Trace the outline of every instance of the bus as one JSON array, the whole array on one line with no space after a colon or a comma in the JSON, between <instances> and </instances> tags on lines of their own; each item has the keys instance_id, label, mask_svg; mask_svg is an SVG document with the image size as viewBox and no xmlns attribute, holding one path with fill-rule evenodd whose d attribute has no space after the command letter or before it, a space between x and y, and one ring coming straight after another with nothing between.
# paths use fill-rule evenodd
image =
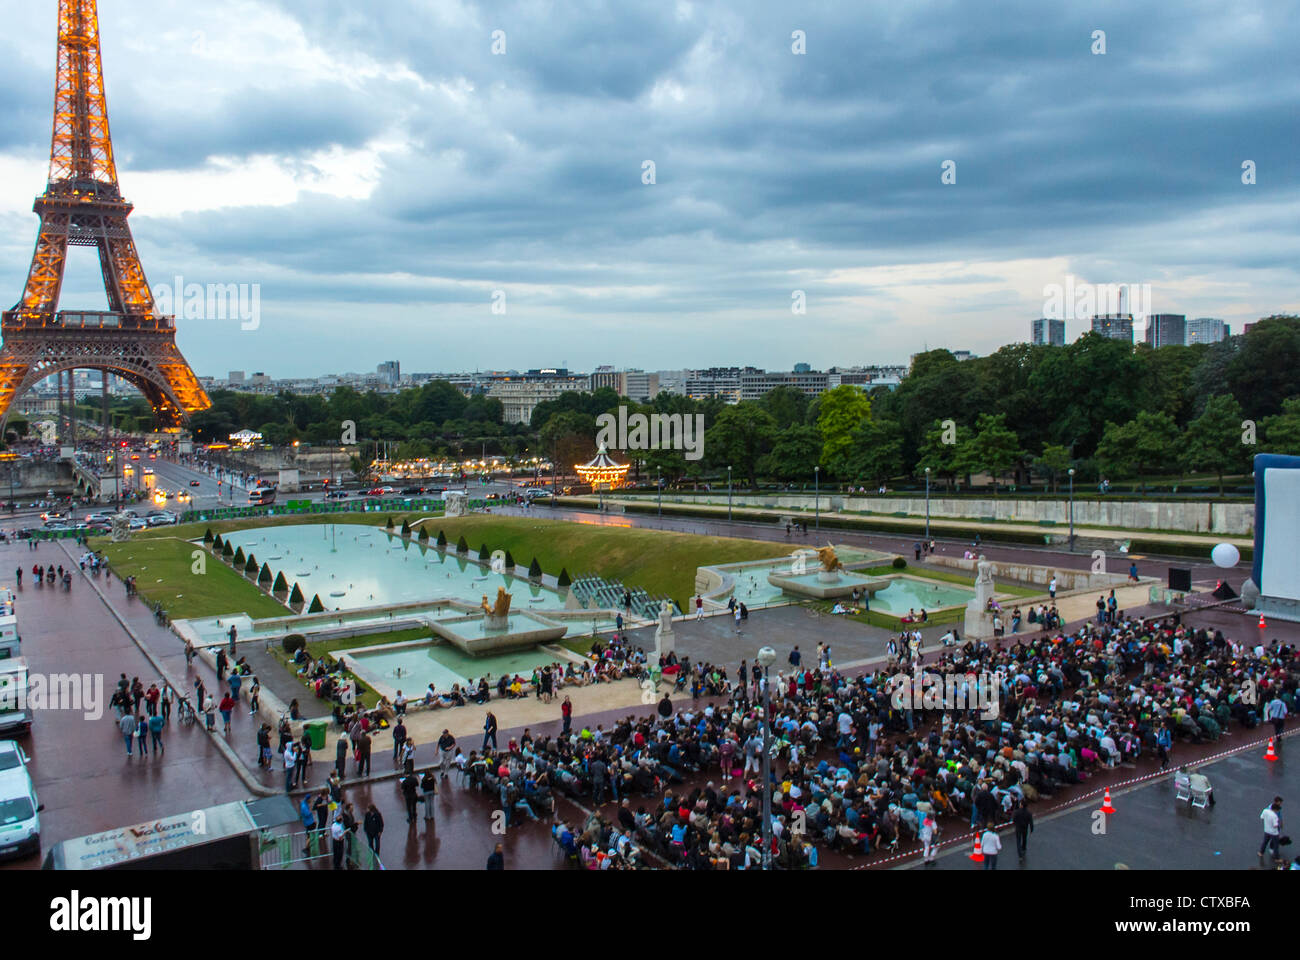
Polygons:
<instances>
[{"instance_id":1,"label":"bus","mask_svg":"<svg viewBox=\"0 0 1300 960\"><path fill-rule=\"evenodd\" d=\"M277 490L274 486L259 486L249 491L249 505L267 505L275 503Z\"/></svg>"}]
</instances>

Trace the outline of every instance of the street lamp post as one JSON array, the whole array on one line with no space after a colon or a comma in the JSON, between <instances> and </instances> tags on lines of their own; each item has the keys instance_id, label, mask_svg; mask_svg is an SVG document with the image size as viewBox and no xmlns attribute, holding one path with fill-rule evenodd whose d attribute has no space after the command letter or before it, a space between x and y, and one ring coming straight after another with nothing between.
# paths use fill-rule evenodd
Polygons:
<instances>
[{"instance_id":1,"label":"street lamp post","mask_svg":"<svg viewBox=\"0 0 1300 960\"><path fill-rule=\"evenodd\" d=\"M1075 544L1074 527L1073 503L1074 497L1074 481L1075 471L1073 467L1068 470L1069 482L1069 550L1073 553Z\"/></svg>"},{"instance_id":2,"label":"street lamp post","mask_svg":"<svg viewBox=\"0 0 1300 960\"><path fill-rule=\"evenodd\" d=\"M925 470L926 492L926 520L925 535L927 542L930 538L930 490L931 468L926 466Z\"/></svg>"},{"instance_id":3,"label":"street lamp post","mask_svg":"<svg viewBox=\"0 0 1300 960\"><path fill-rule=\"evenodd\" d=\"M728 474L728 522L732 523L732 468L729 464L727 468Z\"/></svg>"},{"instance_id":4,"label":"street lamp post","mask_svg":"<svg viewBox=\"0 0 1300 960\"><path fill-rule=\"evenodd\" d=\"M772 791L771 759L770 698L769 666L775 661L776 655L774 648L766 646L757 651L756 661L762 668L763 717L762 782L763 797L762 812L763 819L762 828L763 845L762 856L762 870L770 870L772 858L772 813L771 809Z\"/></svg>"},{"instance_id":5,"label":"street lamp post","mask_svg":"<svg viewBox=\"0 0 1300 960\"><path fill-rule=\"evenodd\" d=\"M820 466L815 464L815 530L819 531L819 518L820 514L819 505L819 476Z\"/></svg>"},{"instance_id":6,"label":"street lamp post","mask_svg":"<svg viewBox=\"0 0 1300 960\"><path fill-rule=\"evenodd\" d=\"M661 468L657 466L657 487L658 509L658 516L660 520L662 517L662 487Z\"/></svg>"}]
</instances>

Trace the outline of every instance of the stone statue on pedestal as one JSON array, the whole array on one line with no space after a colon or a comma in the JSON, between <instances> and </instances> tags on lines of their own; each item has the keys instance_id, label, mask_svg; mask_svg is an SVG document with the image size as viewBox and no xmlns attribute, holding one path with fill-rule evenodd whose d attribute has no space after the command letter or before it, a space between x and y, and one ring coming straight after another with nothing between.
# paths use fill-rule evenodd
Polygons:
<instances>
[{"instance_id":1,"label":"stone statue on pedestal","mask_svg":"<svg viewBox=\"0 0 1300 960\"><path fill-rule=\"evenodd\" d=\"M111 527L110 534L112 542L123 542L128 540L130 536L130 522L128 517L123 513L117 513L110 519Z\"/></svg>"},{"instance_id":2,"label":"stone statue on pedestal","mask_svg":"<svg viewBox=\"0 0 1300 960\"><path fill-rule=\"evenodd\" d=\"M662 602L658 625L655 631L655 650L656 656L666 656L675 649L675 636L672 625L673 608L670 602L666 600Z\"/></svg>"},{"instance_id":3,"label":"stone statue on pedestal","mask_svg":"<svg viewBox=\"0 0 1300 960\"><path fill-rule=\"evenodd\" d=\"M965 611L965 635L972 638L983 639L994 637L993 614L989 610L989 601L994 597L995 587L992 574L992 564L981 554L976 565L977 575L975 581L975 596L967 603Z\"/></svg>"}]
</instances>

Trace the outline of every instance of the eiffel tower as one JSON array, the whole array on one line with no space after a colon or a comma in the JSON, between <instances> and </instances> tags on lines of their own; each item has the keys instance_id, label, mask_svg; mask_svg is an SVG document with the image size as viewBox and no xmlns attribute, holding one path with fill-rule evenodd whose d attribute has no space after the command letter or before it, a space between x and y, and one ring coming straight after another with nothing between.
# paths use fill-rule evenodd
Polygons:
<instances>
[{"instance_id":1,"label":"eiffel tower","mask_svg":"<svg viewBox=\"0 0 1300 960\"><path fill-rule=\"evenodd\" d=\"M108 374L119 376L137 387L149 400L160 428L176 432L190 414L210 408L211 402L175 343L174 317L159 315L126 220L134 207L121 197L114 159L103 84L96 0L59 0L58 56L50 168L46 191L34 201L41 226L22 299L2 317L3 346L0 350L0 438L15 400L49 376L67 376L70 390L75 369L98 369L104 372L106 413ZM57 311L69 245L97 247L109 311Z\"/></svg>"}]
</instances>

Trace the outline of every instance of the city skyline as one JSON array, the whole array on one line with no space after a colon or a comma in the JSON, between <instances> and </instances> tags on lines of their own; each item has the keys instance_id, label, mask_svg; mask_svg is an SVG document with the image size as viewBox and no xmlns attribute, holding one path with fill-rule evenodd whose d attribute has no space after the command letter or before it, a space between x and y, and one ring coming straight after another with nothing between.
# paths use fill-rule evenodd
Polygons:
<instances>
[{"instance_id":1,"label":"city skyline","mask_svg":"<svg viewBox=\"0 0 1300 960\"><path fill-rule=\"evenodd\" d=\"M204 376L274 358L277 376L313 376L401 355L415 369L525 368L542 364L677 369L723 362L782 370L794 354L816 367L893 362L946 343L982 355L1024 336L1043 309L1045 286L1065 282L1150 284L1152 312L1223 318L1235 331L1267 314L1299 312L1293 209L1299 205L1290 129L1272 121L1300 99L1280 70L1298 28L1287 19L1216 11L1041 11L1027 4L995 22L968 10L789 12L769 2L740 10L589 3L573 15L539 16L526 5L394 3L360 25L332 1L305 11L271 0L204 7L152 0L106 11L102 34L108 97L124 195L137 206L132 222L151 283L258 284L259 322L177 316L178 343ZM7 122L0 130L0 280L15 299L24 280L48 154L53 20L43 4L13 9L3 71ZM93 310L101 283L93 257L73 251L63 306ZM655 162L656 183L642 183L645 160ZM1114 147L1161 141L1162 152ZM1106 53L1094 53L1096 29L1106 30ZM1243 162L1255 164L1256 183L1243 184ZM947 160L955 162L955 184L941 182ZM505 314L492 313L495 291L504 292ZM1088 323L1069 320L1068 341ZM807 313L791 313L798 290Z\"/></svg>"}]
</instances>

